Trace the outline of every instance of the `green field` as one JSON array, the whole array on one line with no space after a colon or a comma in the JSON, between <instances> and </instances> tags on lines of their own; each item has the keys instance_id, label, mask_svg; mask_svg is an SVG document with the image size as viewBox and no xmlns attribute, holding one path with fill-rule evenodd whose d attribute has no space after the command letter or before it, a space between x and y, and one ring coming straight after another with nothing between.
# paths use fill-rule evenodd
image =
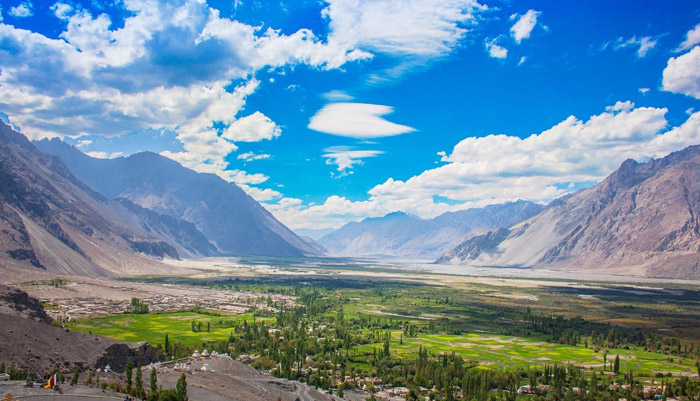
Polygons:
<instances>
[{"instance_id":1,"label":"green field","mask_svg":"<svg viewBox=\"0 0 700 401\"><path fill-rule=\"evenodd\" d=\"M459 335L446 335L420 334L414 338L401 337L401 332L392 332L391 350L392 354L403 358L416 358L418 347L428 348L431 353L437 354L454 352L463 358L489 368L518 368L525 369L529 367L547 364L556 364L582 366L602 370L604 359L603 352L584 347L550 343L519 337L474 333ZM657 373L694 374L695 369L694 360L690 359L681 360L677 357L669 359L667 355L646 351L638 347L628 349L615 349L608 351L607 364L609 368L616 355L620 356L620 371L633 371L640 376L651 376ZM371 355L374 348L379 349L383 346L382 342L354 347L355 352L364 355Z\"/></svg>"},{"instance_id":2,"label":"green field","mask_svg":"<svg viewBox=\"0 0 700 401\"><path fill-rule=\"evenodd\" d=\"M189 346L197 347L206 342L212 342L228 339L235 324L244 320L250 322L254 319L251 314L215 316L192 312L168 312L164 313L134 314L122 314L111 316L71 320L68 324L69 329L76 331L88 332L118 340L132 342L147 341L154 345L163 343L166 332L171 340L177 341ZM196 332L192 331L191 321L202 322L204 327L202 332ZM206 332L206 322L210 322L210 331Z\"/></svg>"},{"instance_id":3,"label":"green field","mask_svg":"<svg viewBox=\"0 0 700 401\"><path fill-rule=\"evenodd\" d=\"M476 363L485 368L517 368L526 369L532 366L542 366L546 364L569 364L601 370L603 365L603 351L596 352L591 348L546 342L536 337L521 337L485 333L447 334L432 334L420 333L415 337L403 337L400 331L393 331L390 346L392 355L409 360L415 357L419 347L427 348L432 354L455 353L466 360ZM227 340L237 324L245 320L250 323L253 319L252 314L229 316L214 316L192 312L168 312L135 315L127 314L74 320L69 323L70 330L88 332L128 342L147 341L152 344L163 344L165 332L171 340L177 341L189 346L198 347L205 343ZM608 352L608 367L617 354L621 359L620 367L623 372L631 370L642 376L652 376L658 373L692 374L695 368L693 359L683 359L645 350L640 347L632 347L628 349L613 349ZM353 346L351 353L355 356L353 365L363 370L371 371L371 366L366 363L366 357L372 355L373 349L382 348L382 342ZM347 308L351 316L370 315L379 316L388 320L400 319L361 311L378 306L375 297L351 300ZM210 324L210 331L192 332L192 321ZM427 320L400 318L412 324L425 324ZM396 312L409 313L405 305ZM274 325L274 318L264 318L269 324ZM385 303L382 309L388 309Z\"/></svg>"}]
</instances>

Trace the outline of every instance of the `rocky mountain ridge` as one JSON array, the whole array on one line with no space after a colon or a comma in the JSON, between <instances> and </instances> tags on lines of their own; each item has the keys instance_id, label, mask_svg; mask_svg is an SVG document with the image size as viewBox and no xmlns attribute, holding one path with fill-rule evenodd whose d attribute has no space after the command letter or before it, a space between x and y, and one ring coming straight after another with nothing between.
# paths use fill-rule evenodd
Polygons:
<instances>
[{"instance_id":1,"label":"rocky mountain ridge","mask_svg":"<svg viewBox=\"0 0 700 401\"><path fill-rule=\"evenodd\" d=\"M299 237L276 219L273 215L236 185L225 181L215 175L198 173L184 167L172 160L151 152L144 152L114 159L98 159L87 156L75 148L57 139L37 141L35 146L45 153L57 156L64 162L73 175L107 199L123 198L134 204L157 213L192 223L216 248L222 254L294 257L319 255L323 251L317 245Z\"/></svg>"},{"instance_id":2,"label":"rocky mountain ridge","mask_svg":"<svg viewBox=\"0 0 700 401\"><path fill-rule=\"evenodd\" d=\"M624 274L700 278L700 146L692 146L659 159L641 163L628 159L613 173L597 185L553 202L539 215L511 227L505 232L484 234L467 240L438 259L439 263L462 263L480 266L540 267L608 272Z\"/></svg>"},{"instance_id":3,"label":"rocky mountain ridge","mask_svg":"<svg viewBox=\"0 0 700 401\"><path fill-rule=\"evenodd\" d=\"M126 274L130 272L163 268L153 258L178 258L178 252L171 244L126 223L114 214L107 200L76 179L59 159L39 152L24 136L14 131L8 125L0 124L0 261L4 266L38 268L60 273L94 276L109 276Z\"/></svg>"},{"instance_id":4,"label":"rocky mountain ridge","mask_svg":"<svg viewBox=\"0 0 700 401\"><path fill-rule=\"evenodd\" d=\"M400 212L391 213L383 217L366 219L360 222L349 223L332 233L321 238L318 242L334 254L346 256L379 256L435 258L461 242L465 237L486 232L494 228L507 227L531 217L541 211L543 207L532 202L519 201L498 205L492 205L485 207L445 213L432 219L423 219Z\"/></svg>"}]
</instances>

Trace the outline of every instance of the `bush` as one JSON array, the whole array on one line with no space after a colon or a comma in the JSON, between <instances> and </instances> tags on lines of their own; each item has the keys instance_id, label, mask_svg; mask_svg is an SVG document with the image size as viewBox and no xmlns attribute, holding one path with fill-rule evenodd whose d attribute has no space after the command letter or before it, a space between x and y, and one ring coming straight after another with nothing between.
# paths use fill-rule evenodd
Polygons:
<instances>
[{"instance_id":1,"label":"bush","mask_svg":"<svg viewBox=\"0 0 700 401\"><path fill-rule=\"evenodd\" d=\"M261 357L252 364L253 367L257 369L264 370L270 370L276 367L277 363L271 359L267 357Z\"/></svg>"}]
</instances>

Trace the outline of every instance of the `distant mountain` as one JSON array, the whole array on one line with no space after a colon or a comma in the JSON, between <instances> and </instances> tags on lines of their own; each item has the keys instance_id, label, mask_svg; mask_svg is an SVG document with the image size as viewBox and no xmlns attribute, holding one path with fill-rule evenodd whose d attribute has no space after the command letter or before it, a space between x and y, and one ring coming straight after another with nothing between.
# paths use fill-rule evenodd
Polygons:
<instances>
[{"instance_id":1,"label":"distant mountain","mask_svg":"<svg viewBox=\"0 0 700 401\"><path fill-rule=\"evenodd\" d=\"M299 237L281 223L270 213L235 184L226 182L216 175L198 173L184 167L172 160L150 152L137 153L126 158L106 159L91 158L73 147L57 139L35 142L36 146L43 152L57 156L66 164L71 173L94 190L109 199L123 198L136 205L154 212L190 222L224 254L255 255L293 257L318 255L321 249L315 244Z\"/></svg>"},{"instance_id":2,"label":"distant mountain","mask_svg":"<svg viewBox=\"0 0 700 401\"><path fill-rule=\"evenodd\" d=\"M348 256L386 256L420 258L435 258L458 244L470 235L480 234L499 227L508 227L531 217L542 211L542 206L529 202L519 201L500 205L492 205L486 207L446 213L431 219L426 220L400 212L395 212L379 218L369 218L359 222L348 223L336 231L321 238L318 242L333 254Z\"/></svg>"},{"instance_id":3,"label":"distant mountain","mask_svg":"<svg viewBox=\"0 0 700 401\"><path fill-rule=\"evenodd\" d=\"M117 217L106 199L79 182L59 159L39 152L24 136L14 131L7 125L0 123L0 264L4 267L21 267L38 268L61 273L91 276L108 276L160 271L164 267L151 258L178 258L178 253L174 246L127 223Z\"/></svg>"},{"instance_id":4,"label":"distant mountain","mask_svg":"<svg viewBox=\"0 0 700 401\"><path fill-rule=\"evenodd\" d=\"M164 240L173 245L181 256L196 257L214 256L220 254L217 249L196 227L193 223L180 219L157 213L137 205L124 198L117 198L108 202L113 212L123 220L146 232Z\"/></svg>"},{"instance_id":5,"label":"distant mountain","mask_svg":"<svg viewBox=\"0 0 700 401\"><path fill-rule=\"evenodd\" d=\"M541 267L669 277L700 278L700 146L692 146L663 158L640 164L632 160L626 160L620 168L596 186L552 202L541 214L507 229L471 238L439 258L439 263L462 263L481 266Z\"/></svg>"}]
</instances>

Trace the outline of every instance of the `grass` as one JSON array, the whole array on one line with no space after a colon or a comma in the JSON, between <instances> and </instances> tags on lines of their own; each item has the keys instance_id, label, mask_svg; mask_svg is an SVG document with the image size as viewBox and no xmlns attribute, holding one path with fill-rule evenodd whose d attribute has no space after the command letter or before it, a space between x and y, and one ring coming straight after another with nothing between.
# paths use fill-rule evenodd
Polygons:
<instances>
[{"instance_id":1,"label":"grass","mask_svg":"<svg viewBox=\"0 0 700 401\"><path fill-rule=\"evenodd\" d=\"M199 346L204 342L210 342L227 339L236 323L245 320L251 322L253 318L252 314L216 316L192 312L163 312L165 313L133 314L123 314L105 317L77 319L68 323L68 328L75 331L88 332L123 341L132 342L147 341L152 344L163 344L166 332L170 340L174 340L190 346ZM191 321L202 322L203 328L201 332L192 332ZM206 332L206 323L210 322L210 332Z\"/></svg>"},{"instance_id":2,"label":"grass","mask_svg":"<svg viewBox=\"0 0 700 401\"><path fill-rule=\"evenodd\" d=\"M390 346L392 354L403 358L416 359L419 347L428 348L432 354L455 353L463 358L491 368L517 368L526 369L532 366L542 366L546 364L571 364L577 366L595 367L602 370L604 360L603 351L596 352L590 348L542 342L532 338L473 333L458 335L432 334L420 334L414 338L404 337L400 345L400 332L393 332ZM695 368L693 359L686 359L680 362L678 358L669 359L666 355L645 351L641 348L634 347L630 349L611 349L606 361L609 367L617 354L621 357L620 372L632 370L639 376L651 376L657 373L693 373ZM372 355L374 348L381 349L384 343L366 344L353 348L354 353L364 355L356 360L363 360L365 355Z\"/></svg>"}]
</instances>

